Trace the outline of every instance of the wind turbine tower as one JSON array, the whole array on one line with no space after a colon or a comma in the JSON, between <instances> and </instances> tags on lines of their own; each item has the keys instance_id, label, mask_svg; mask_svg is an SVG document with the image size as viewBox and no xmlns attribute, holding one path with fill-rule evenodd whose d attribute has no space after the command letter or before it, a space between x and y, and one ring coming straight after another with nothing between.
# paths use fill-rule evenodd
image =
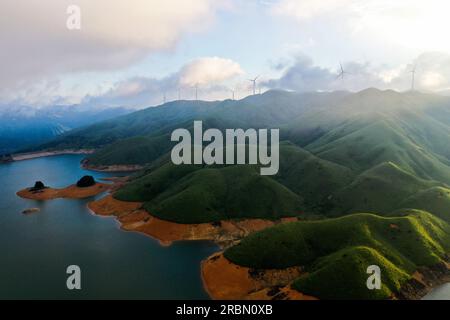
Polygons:
<instances>
[{"instance_id":1,"label":"wind turbine tower","mask_svg":"<svg viewBox=\"0 0 450 320\"><path fill-rule=\"evenodd\" d=\"M417 67L417 65L415 65L413 69L409 72L412 74L412 78L411 89L413 92L415 89L415 78Z\"/></svg>"},{"instance_id":2,"label":"wind turbine tower","mask_svg":"<svg viewBox=\"0 0 450 320\"><path fill-rule=\"evenodd\" d=\"M230 91L232 95L232 100L235 100L235 89L229 88Z\"/></svg>"},{"instance_id":3,"label":"wind turbine tower","mask_svg":"<svg viewBox=\"0 0 450 320\"><path fill-rule=\"evenodd\" d=\"M257 77L253 79L249 79L249 81L253 83L253 95L256 95L256 83L258 79L260 76L257 76Z\"/></svg>"}]
</instances>

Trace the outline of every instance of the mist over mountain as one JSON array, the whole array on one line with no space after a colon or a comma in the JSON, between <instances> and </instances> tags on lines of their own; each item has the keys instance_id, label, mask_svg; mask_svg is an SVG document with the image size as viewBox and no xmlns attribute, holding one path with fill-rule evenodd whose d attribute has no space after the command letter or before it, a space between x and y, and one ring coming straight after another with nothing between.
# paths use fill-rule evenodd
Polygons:
<instances>
[{"instance_id":1,"label":"mist over mountain","mask_svg":"<svg viewBox=\"0 0 450 320\"><path fill-rule=\"evenodd\" d=\"M74 105L75 106L52 106L41 108L17 105L17 106L8 105L4 106L0 106L0 154L4 154L11 153L26 147L42 143L73 129L115 117L130 112L127 108L108 108L100 109L91 107Z\"/></svg>"}]
</instances>

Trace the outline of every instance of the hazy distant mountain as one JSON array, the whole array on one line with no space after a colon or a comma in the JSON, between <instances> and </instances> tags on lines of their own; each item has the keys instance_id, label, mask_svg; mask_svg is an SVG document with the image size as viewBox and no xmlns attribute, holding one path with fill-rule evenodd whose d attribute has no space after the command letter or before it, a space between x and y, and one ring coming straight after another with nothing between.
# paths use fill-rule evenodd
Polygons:
<instances>
[{"instance_id":1,"label":"hazy distant mountain","mask_svg":"<svg viewBox=\"0 0 450 320\"><path fill-rule=\"evenodd\" d=\"M40 144L70 130L87 125L119 116L129 112L126 108L99 109L77 106L53 106L39 109L26 106L0 106L0 154L10 153L23 148Z\"/></svg>"}]
</instances>

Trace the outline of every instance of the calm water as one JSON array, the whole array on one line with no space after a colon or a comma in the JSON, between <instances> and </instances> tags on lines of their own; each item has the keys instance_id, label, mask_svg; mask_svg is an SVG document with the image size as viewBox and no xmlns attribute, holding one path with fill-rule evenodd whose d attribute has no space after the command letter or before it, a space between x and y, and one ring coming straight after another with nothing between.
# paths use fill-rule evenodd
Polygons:
<instances>
[{"instance_id":1,"label":"calm water","mask_svg":"<svg viewBox=\"0 0 450 320\"><path fill-rule=\"evenodd\" d=\"M426 296L425 296L423 300L450 300L450 284L445 284L435 289Z\"/></svg>"},{"instance_id":2,"label":"calm water","mask_svg":"<svg viewBox=\"0 0 450 320\"><path fill-rule=\"evenodd\" d=\"M83 156L70 155L24 161L0 166L0 298L71 298L75 299L88 298L183 299L208 299L200 280L200 261L218 249L209 242L182 242L167 248L159 246L157 242L143 235L121 231L113 218L102 218L90 214L85 205L93 199L77 200L67 200L63 199L43 202L20 199L14 194L20 189L33 185L36 180L41 180L47 185L54 187L64 187L77 181L81 176L89 174L99 178L109 176L109 174L88 172L80 168L79 163ZM66 267L74 264L80 266L82 271L82 291L70 291L66 289ZM41 212L27 216L21 214L22 210L33 207L41 208Z\"/></svg>"}]
</instances>

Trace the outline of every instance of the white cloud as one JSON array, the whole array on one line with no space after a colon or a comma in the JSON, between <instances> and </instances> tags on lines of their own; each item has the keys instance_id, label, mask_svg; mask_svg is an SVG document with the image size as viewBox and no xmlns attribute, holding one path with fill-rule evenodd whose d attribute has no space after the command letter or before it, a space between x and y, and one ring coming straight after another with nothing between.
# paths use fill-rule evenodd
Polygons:
<instances>
[{"instance_id":1,"label":"white cloud","mask_svg":"<svg viewBox=\"0 0 450 320\"><path fill-rule=\"evenodd\" d=\"M347 62L343 64L345 71L349 73L343 80L338 78L338 74L339 70L334 70L315 65L313 60L309 57L304 55L298 55L290 65L286 66L282 75L277 79L273 79L266 82L265 85L270 88L278 88L299 91L326 91L341 90L358 91L371 87L375 87L381 89L391 89L399 91L405 91L411 89L412 76L410 71L416 66L416 75L415 88L422 91L439 92L444 92L449 90L450 86L450 54L439 52L427 52L422 54L409 64L391 67L385 66L374 66L369 63L353 62Z\"/></svg>"},{"instance_id":2,"label":"white cloud","mask_svg":"<svg viewBox=\"0 0 450 320\"><path fill-rule=\"evenodd\" d=\"M161 104L165 95L166 101L177 100L179 93L182 100L191 100L195 98L195 86L198 85L198 98L201 100L216 100L230 98L231 92L228 86L235 81L237 77L244 73L239 64L229 59L217 57L204 57L195 60L185 65L177 72L164 78L135 77L117 83L109 90L96 96L87 96L82 103L98 107L113 106L124 106L138 108Z\"/></svg>"},{"instance_id":3,"label":"white cloud","mask_svg":"<svg viewBox=\"0 0 450 320\"><path fill-rule=\"evenodd\" d=\"M180 86L187 86L204 85L210 86L236 77L244 73L239 64L229 59L225 59L217 57L208 57L197 59L187 65L181 70L180 79Z\"/></svg>"},{"instance_id":4,"label":"white cloud","mask_svg":"<svg viewBox=\"0 0 450 320\"><path fill-rule=\"evenodd\" d=\"M275 15L291 17L302 23L307 23L315 19L321 19L335 25L338 30L345 28L346 32L354 35L358 35L365 39L381 41L387 45L423 51L430 51L435 50L450 51L450 43L446 40L450 24L448 13L450 9L450 2L445 0L323 0L281 0L270 8Z\"/></svg>"},{"instance_id":5,"label":"white cloud","mask_svg":"<svg viewBox=\"0 0 450 320\"><path fill-rule=\"evenodd\" d=\"M352 4L359 1L351 0L323 0L319 1L315 0L305 0L301 1L295 0L282 0L277 3L273 5L272 9L273 13L280 15L292 16L300 20L305 20L309 19L325 14L330 13L343 8L347 7Z\"/></svg>"},{"instance_id":6,"label":"white cloud","mask_svg":"<svg viewBox=\"0 0 450 320\"><path fill-rule=\"evenodd\" d=\"M215 13L226 0L135 0L131 1L121 0L2 0L0 4L1 17L0 22L0 87L4 90L22 88L29 84L47 77L73 72L112 70L128 66L154 52L164 50L172 50L183 34L205 30L214 18ZM81 31L71 31L66 28L67 8L71 3L81 7Z\"/></svg>"}]
</instances>

